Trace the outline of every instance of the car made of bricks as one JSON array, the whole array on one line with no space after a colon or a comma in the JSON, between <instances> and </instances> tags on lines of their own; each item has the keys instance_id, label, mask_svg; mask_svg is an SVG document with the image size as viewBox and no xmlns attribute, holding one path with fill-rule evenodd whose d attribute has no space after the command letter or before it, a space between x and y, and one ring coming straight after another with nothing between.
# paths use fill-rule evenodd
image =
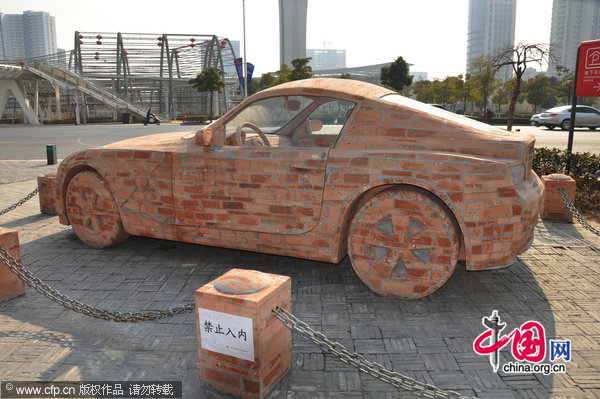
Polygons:
<instances>
[{"instance_id":1,"label":"car made of bricks","mask_svg":"<svg viewBox=\"0 0 600 399\"><path fill-rule=\"evenodd\" d=\"M453 273L458 260L464 260L468 271L508 267L531 243L542 200L542 184L531 168L535 138L531 135L503 130L406 98L388 89L360 81L341 79L311 79L282 84L255 94L205 128L191 133L168 133L135 138L72 154L60 164L55 183L56 204L61 223L71 225L82 242L100 248L114 245L134 235L275 254L335 263L348 255L356 274L369 288L382 295L410 299L427 296L442 286Z\"/></svg>"}]
</instances>

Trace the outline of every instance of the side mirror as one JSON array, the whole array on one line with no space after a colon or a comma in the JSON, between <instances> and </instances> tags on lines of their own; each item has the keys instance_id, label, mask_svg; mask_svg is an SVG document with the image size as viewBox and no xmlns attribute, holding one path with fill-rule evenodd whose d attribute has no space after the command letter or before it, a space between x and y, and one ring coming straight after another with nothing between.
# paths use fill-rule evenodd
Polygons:
<instances>
[{"instance_id":1,"label":"side mirror","mask_svg":"<svg viewBox=\"0 0 600 399\"><path fill-rule=\"evenodd\" d=\"M200 131L198 135L197 133L196 140L198 144L200 144L204 145L206 147L210 146L211 144L214 132L211 128L205 128L201 130Z\"/></svg>"}]
</instances>

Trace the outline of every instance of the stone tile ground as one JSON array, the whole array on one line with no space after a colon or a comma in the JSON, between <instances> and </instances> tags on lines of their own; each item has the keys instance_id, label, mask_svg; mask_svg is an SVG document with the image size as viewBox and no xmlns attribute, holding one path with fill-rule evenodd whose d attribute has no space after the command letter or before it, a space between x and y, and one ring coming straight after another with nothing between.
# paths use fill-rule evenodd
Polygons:
<instances>
[{"instance_id":1,"label":"stone tile ground","mask_svg":"<svg viewBox=\"0 0 600 399\"><path fill-rule=\"evenodd\" d=\"M96 250L84 246L67 226L60 225L55 216L41 215L36 199L0 218L0 226L18 229L24 266L55 288L83 302L106 309L125 311L161 310L193 302L193 291L235 266L291 276L293 312L317 330L393 370L437 386L471 396L498 398L600 397L600 266L600 239L576 225L539 222L534 245L510 268L496 271L466 272L462 263L446 285L429 297L415 301L400 301L377 296L359 281L346 258L338 265L196 245L134 237L112 249ZM26 295L0 304L0 380L182 380L184 398L231 398L209 388L199 379L195 319L192 313L160 321L130 324L101 321L67 310L28 287ZM472 342L483 330L480 318L490 315L495 308L511 330L529 320L537 320L545 326L547 338L572 340L572 360L566 365L568 373L555 375L494 373L487 358L474 353ZM292 368L268 398L406 398L413 397L348 366L294 334ZM0 209L8 206L35 188L35 181L31 180L0 185ZM508 350L502 350L500 364L513 360Z\"/></svg>"}]
</instances>

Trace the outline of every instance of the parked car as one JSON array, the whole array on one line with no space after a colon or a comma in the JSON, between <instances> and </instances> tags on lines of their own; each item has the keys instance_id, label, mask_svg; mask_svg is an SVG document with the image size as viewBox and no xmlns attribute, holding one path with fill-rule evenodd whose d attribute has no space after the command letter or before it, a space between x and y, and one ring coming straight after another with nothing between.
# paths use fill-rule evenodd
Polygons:
<instances>
[{"instance_id":1,"label":"parked car","mask_svg":"<svg viewBox=\"0 0 600 399\"><path fill-rule=\"evenodd\" d=\"M541 114L535 114L531 116L530 123L535 126L538 127L541 125Z\"/></svg>"},{"instance_id":2,"label":"parked car","mask_svg":"<svg viewBox=\"0 0 600 399\"><path fill-rule=\"evenodd\" d=\"M562 130L569 130L571 121L571 106L562 106L549 109L540 115L540 123L552 130L556 127L561 127ZM600 126L600 111L592 107L588 106L579 105L576 106L575 127L587 127L591 130L593 130Z\"/></svg>"},{"instance_id":3,"label":"parked car","mask_svg":"<svg viewBox=\"0 0 600 399\"><path fill-rule=\"evenodd\" d=\"M366 285L379 294L408 299L424 297L439 289L451 276L459 259L464 259L468 270L493 269L508 266L531 245L542 198L542 184L531 168L535 138L530 134L510 132L409 99L385 88L358 81L342 79L310 79L283 84L255 94L207 127L191 133L168 133L135 138L78 152L66 158L59 166L56 183L60 223L69 224L84 243L100 248L117 244L134 235L297 257L338 264L347 254L356 274Z\"/></svg>"}]
</instances>

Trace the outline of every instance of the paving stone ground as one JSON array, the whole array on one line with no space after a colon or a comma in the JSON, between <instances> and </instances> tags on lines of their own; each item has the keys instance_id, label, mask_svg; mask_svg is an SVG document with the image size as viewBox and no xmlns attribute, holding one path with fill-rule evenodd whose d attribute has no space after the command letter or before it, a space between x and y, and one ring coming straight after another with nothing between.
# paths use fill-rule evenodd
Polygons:
<instances>
[{"instance_id":1,"label":"paving stone ground","mask_svg":"<svg viewBox=\"0 0 600 399\"><path fill-rule=\"evenodd\" d=\"M161 310L193 302L193 291L232 268L245 268L291 276L293 313L317 330L390 369L438 387L484 398L600 397L600 239L576 224L539 222L534 245L510 268L495 271L467 272L461 263L446 285L431 296L417 301L401 301L378 296L361 283L346 258L338 266L285 257L135 237L113 248L98 250L88 248L77 239L70 227L59 225L57 217L40 214L36 198L0 218L0 226L18 229L24 266L63 293L88 304L109 310L130 311ZM195 318L193 312L159 321L130 324L101 321L65 309L28 287L26 295L0 303L0 380L69 381L177 380L183 382L183 398L232 398L209 388L199 379ZM509 331L532 319L544 325L547 339L571 339L572 359L566 365L566 373L551 375L494 373L487 357L475 354L472 341L485 330L481 319L497 310ZM294 333L292 369L267 397L272 399L331 398L409 398L414 397L346 365ZM0 186L0 209L12 204L35 188L34 175L29 180L7 179ZM500 365L514 360L507 346L501 352ZM17 175L4 170L4 175Z\"/></svg>"}]
</instances>

